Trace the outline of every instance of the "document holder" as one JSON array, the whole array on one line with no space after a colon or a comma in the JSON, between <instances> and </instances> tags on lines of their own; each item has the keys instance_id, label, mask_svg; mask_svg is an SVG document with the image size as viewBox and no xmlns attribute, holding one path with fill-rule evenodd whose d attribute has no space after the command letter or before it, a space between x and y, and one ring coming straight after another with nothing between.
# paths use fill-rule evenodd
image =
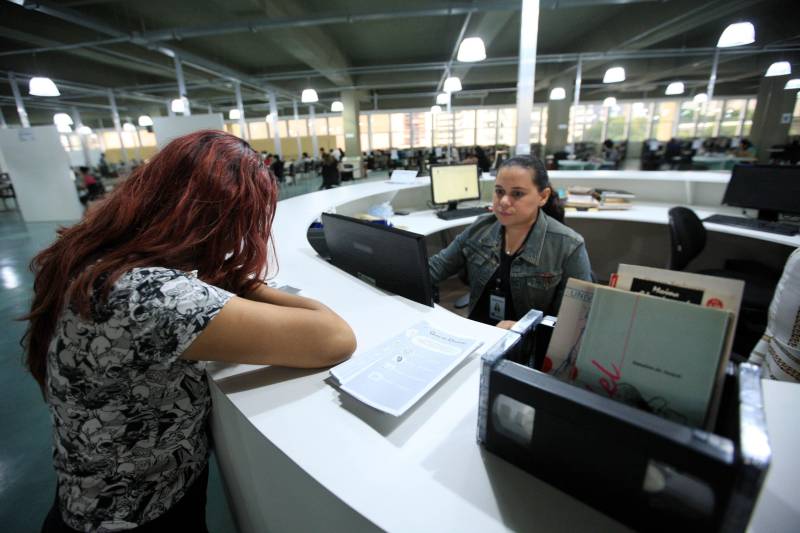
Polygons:
<instances>
[{"instance_id":1,"label":"document holder","mask_svg":"<svg viewBox=\"0 0 800 533\"><path fill-rule=\"evenodd\" d=\"M729 364L725 377L721 406L713 433L685 426L569 384L518 362L535 361L534 366L540 365L546 346L535 337L549 338L552 329L539 311L532 311L482 357L478 427L478 440L486 449L626 525L642 531L678 531L682 528L706 531L745 531L770 463L771 452L766 429L759 367L748 363Z\"/></svg>"}]
</instances>

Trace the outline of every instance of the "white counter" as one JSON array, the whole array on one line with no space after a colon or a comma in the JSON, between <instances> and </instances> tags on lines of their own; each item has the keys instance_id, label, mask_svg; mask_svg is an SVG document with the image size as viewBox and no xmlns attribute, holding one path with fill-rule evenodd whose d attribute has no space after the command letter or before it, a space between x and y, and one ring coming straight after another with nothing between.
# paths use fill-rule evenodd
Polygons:
<instances>
[{"instance_id":1,"label":"white counter","mask_svg":"<svg viewBox=\"0 0 800 533\"><path fill-rule=\"evenodd\" d=\"M275 217L274 238L280 268L275 281L302 289L301 294L321 300L345 318L355 330L359 346L354 357L422 319L458 333L484 340L485 345L400 419L377 412L337 392L327 381L328 372L241 365L210 365L209 370L213 400L212 429L217 453L236 520L242 532L268 531L470 531L483 532L513 530L562 531L625 531L626 527L481 449L475 442L478 395L479 355L502 335L502 330L463 319L438 306L431 308L380 291L340 271L317 257L306 240L306 228L320 213L338 205L340 213L406 192L409 198L421 196L422 181L411 186L372 182L322 191L282 201ZM632 217L636 220L665 224L667 204L639 206L635 212L575 213L579 217ZM466 221L442 221L428 213L420 212L394 220L427 235Z\"/></svg>"}]
</instances>

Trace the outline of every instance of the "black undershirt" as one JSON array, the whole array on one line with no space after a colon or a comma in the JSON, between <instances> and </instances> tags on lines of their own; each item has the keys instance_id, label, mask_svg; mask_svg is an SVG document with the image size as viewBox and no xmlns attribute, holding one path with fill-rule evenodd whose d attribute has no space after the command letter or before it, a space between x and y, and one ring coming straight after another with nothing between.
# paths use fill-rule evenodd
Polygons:
<instances>
[{"instance_id":1,"label":"black undershirt","mask_svg":"<svg viewBox=\"0 0 800 533\"><path fill-rule=\"evenodd\" d=\"M489 313L490 295L495 294L503 296L505 300L505 312L503 320L519 320L524 313L518 314L514 307L510 282L512 262L524 249L528 239L536 223L534 223L515 254L509 255L505 253L505 228L503 228L500 249L500 264L486 285L476 305L470 314L469 319L492 325L496 325L500 320L493 319Z\"/></svg>"}]
</instances>

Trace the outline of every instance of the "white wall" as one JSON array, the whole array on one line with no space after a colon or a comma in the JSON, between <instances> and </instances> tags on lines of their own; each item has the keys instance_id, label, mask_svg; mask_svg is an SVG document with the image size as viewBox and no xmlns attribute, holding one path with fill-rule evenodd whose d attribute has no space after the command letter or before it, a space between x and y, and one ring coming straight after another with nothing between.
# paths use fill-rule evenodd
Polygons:
<instances>
[{"instance_id":1,"label":"white wall","mask_svg":"<svg viewBox=\"0 0 800 533\"><path fill-rule=\"evenodd\" d=\"M55 126L40 126L29 128L0 129L0 148L16 194L20 211L25 222L62 221L74 221L81 218L83 210L80 204L70 168L70 161L62 145Z\"/></svg>"},{"instance_id":2,"label":"white wall","mask_svg":"<svg viewBox=\"0 0 800 533\"><path fill-rule=\"evenodd\" d=\"M172 140L178 137L203 129L224 130L224 123L222 114L206 114L204 115L178 116L168 117L153 117L153 128L158 148L161 149Z\"/></svg>"}]
</instances>

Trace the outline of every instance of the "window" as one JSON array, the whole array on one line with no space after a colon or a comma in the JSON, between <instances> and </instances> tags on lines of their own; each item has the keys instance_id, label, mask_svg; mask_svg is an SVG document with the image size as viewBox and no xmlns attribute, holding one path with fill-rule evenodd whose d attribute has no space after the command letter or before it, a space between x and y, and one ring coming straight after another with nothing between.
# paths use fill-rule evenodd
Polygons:
<instances>
[{"instance_id":1,"label":"window","mask_svg":"<svg viewBox=\"0 0 800 533\"><path fill-rule=\"evenodd\" d=\"M475 146L475 110L468 110L456 111L456 137L455 142L456 146Z\"/></svg>"},{"instance_id":2,"label":"window","mask_svg":"<svg viewBox=\"0 0 800 533\"><path fill-rule=\"evenodd\" d=\"M120 149L120 141L119 137L115 131L104 131L103 134L103 143L107 149ZM68 136L72 138L72 135Z\"/></svg>"},{"instance_id":3,"label":"window","mask_svg":"<svg viewBox=\"0 0 800 533\"><path fill-rule=\"evenodd\" d=\"M390 135L390 121L389 114L370 114L370 122L372 134L372 148L375 149L387 150L391 148Z\"/></svg>"},{"instance_id":4,"label":"window","mask_svg":"<svg viewBox=\"0 0 800 533\"><path fill-rule=\"evenodd\" d=\"M630 106L627 102L619 105L608 108L606 131L605 138L610 139L616 142L626 139L626 123Z\"/></svg>"},{"instance_id":5,"label":"window","mask_svg":"<svg viewBox=\"0 0 800 533\"><path fill-rule=\"evenodd\" d=\"M497 141L497 109L477 109L476 120L477 124L476 131L476 144L483 146L494 146Z\"/></svg>"},{"instance_id":6,"label":"window","mask_svg":"<svg viewBox=\"0 0 800 533\"><path fill-rule=\"evenodd\" d=\"M652 115L650 103L640 102L633 102L631 109L631 117L628 137L629 141L638 142L644 141L648 137L649 133L650 120Z\"/></svg>"},{"instance_id":7,"label":"window","mask_svg":"<svg viewBox=\"0 0 800 533\"><path fill-rule=\"evenodd\" d=\"M432 145L432 116L430 112L413 112L411 115L411 125L413 141L413 146L418 148L431 147Z\"/></svg>"},{"instance_id":8,"label":"window","mask_svg":"<svg viewBox=\"0 0 800 533\"><path fill-rule=\"evenodd\" d=\"M433 142L434 146L445 146L453 143L454 113L448 113L444 111L432 115L433 119Z\"/></svg>"},{"instance_id":9,"label":"window","mask_svg":"<svg viewBox=\"0 0 800 533\"><path fill-rule=\"evenodd\" d=\"M156 145L155 133L142 130L140 132L140 136L141 142L143 147L149 146L150 147L155 147Z\"/></svg>"},{"instance_id":10,"label":"window","mask_svg":"<svg viewBox=\"0 0 800 533\"><path fill-rule=\"evenodd\" d=\"M543 132L546 132L547 114L547 106L535 106L531 114L531 120L530 143L536 143L545 144L545 136Z\"/></svg>"},{"instance_id":11,"label":"window","mask_svg":"<svg viewBox=\"0 0 800 533\"><path fill-rule=\"evenodd\" d=\"M796 99L793 113L791 127L790 125L789 135L800 135L800 99Z\"/></svg>"},{"instance_id":12,"label":"window","mask_svg":"<svg viewBox=\"0 0 800 533\"><path fill-rule=\"evenodd\" d=\"M252 122L248 122L248 125L251 139L265 139L269 138L267 128L266 122L262 121L254 121Z\"/></svg>"},{"instance_id":13,"label":"window","mask_svg":"<svg viewBox=\"0 0 800 533\"><path fill-rule=\"evenodd\" d=\"M319 117L314 119L314 130L317 136L323 136L328 135L328 121L327 117Z\"/></svg>"},{"instance_id":14,"label":"window","mask_svg":"<svg viewBox=\"0 0 800 533\"><path fill-rule=\"evenodd\" d=\"M683 138L691 138L695 137L697 114L696 104L691 101L685 101L681 103L678 122L678 137Z\"/></svg>"},{"instance_id":15,"label":"window","mask_svg":"<svg viewBox=\"0 0 800 533\"><path fill-rule=\"evenodd\" d=\"M393 113L390 115L391 133L392 148L405 149L411 147L411 141L410 137L411 133L410 117L409 113Z\"/></svg>"},{"instance_id":16,"label":"window","mask_svg":"<svg viewBox=\"0 0 800 533\"><path fill-rule=\"evenodd\" d=\"M603 118L605 114L605 110L600 104L584 104L571 107L571 122L574 126L574 131L571 139L568 139L572 142L602 142Z\"/></svg>"},{"instance_id":17,"label":"window","mask_svg":"<svg viewBox=\"0 0 800 533\"><path fill-rule=\"evenodd\" d=\"M501 145L516 146L516 108L502 108L498 110L498 131L497 144Z\"/></svg>"},{"instance_id":18,"label":"window","mask_svg":"<svg viewBox=\"0 0 800 533\"><path fill-rule=\"evenodd\" d=\"M721 117L722 107L722 100L711 100L704 106L700 106L699 113L699 117L697 127L697 136L702 137L714 137L718 135L718 123Z\"/></svg>"},{"instance_id":19,"label":"window","mask_svg":"<svg viewBox=\"0 0 800 533\"><path fill-rule=\"evenodd\" d=\"M368 124L369 120L369 116L365 114L359 114L359 126L360 138L361 150L365 152L371 150L371 147L369 135L369 129Z\"/></svg>"},{"instance_id":20,"label":"window","mask_svg":"<svg viewBox=\"0 0 800 533\"><path fill-rule=\"evenodd\" d=\"M299 137L308 136L307 126L306 119L293 119L288 121L289 135L291 137Z\"/></svg>"},{"instance_id":21,"label":"window","mask_svg":"<svg viewBox=\"0 0 800 533\"><path fill-rule=\"evenodd\" d=\"M746 113L741 135L744 137L750 135L754 113L756 105L757 100L754 98L748 100Z\"/></svg>"},{"instance_id":22,"label":"window","mask_svg":"<svg viewBox=\"0 0 800 533\"><path fill-rule=\"evenodd\" d=\"M278 131L281 138L287 138L289 137L288 132L288 121L286 120L279 120L278 123Z\"/></svg>"},{"instance_id":23,"label":"window","mask_svg":"<svg viewBox=\"0 0 800 533\"><path fill-rule=\"evenodd\" d=\"M653 118L652 137L660 141L668 141L674 136L673 131L678 118L679 102L677 101L659 102L656 107L656 113Z\"/></svg>"}]
</instances>

